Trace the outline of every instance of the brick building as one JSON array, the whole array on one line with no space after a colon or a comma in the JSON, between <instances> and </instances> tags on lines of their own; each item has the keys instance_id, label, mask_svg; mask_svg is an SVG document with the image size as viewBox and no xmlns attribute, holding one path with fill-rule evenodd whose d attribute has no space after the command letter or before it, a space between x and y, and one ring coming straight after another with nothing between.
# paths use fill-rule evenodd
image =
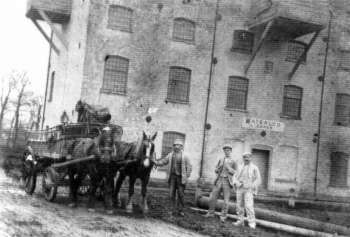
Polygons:
<instances>
[{"instance_id":1,"label":"brick building","mask_svg":"<svg viewBox=\"0 0 350 237\"><path fill-rule=\"evenodd\" d=\"M239 161L243 150L252 149L254 162L258 165L263 177L262 193L287 194L292 187L301 195L317 193L321 197L350 197L349 155L350 151L350 102L350 41L348 21L350 10L345 1L337 0L176 0L55 0L29 0L27 15L40 28L36 20L44 20L51 25L53 40L43 33L52 46L49 71L45 117L45 124L50 126L59 122L64 110L73 122L77 118L73 107L79 98L89 103L108 106L112 113L114 122L123 126L125 130L124 140L134 141L141 130L159 131L155 149L159 157L171 149L172 140L179 137L185 139L185 148L192 160L194 168L191 180L195 181L199 178L210 183L214 177L214 166L222 154L221 147L223 143L231 143L234 148L233 155ZM165 170L158 170L153 176L163 178ZM148 115L152 115L152 123L147 125L144 118Z\"/></svg>"}]
</instances>

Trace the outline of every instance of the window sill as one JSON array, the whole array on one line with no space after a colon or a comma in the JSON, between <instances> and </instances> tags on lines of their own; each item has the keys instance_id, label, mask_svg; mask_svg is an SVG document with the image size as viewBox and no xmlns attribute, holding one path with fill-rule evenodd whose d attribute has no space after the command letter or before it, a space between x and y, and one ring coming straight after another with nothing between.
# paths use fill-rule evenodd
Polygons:
<instances>
[{"instance_id":1,"label":"window sill","mask_svg":"<svg viewBox=\"0 0 350 237\"><path fill-rule=\"evenodd\" d=\"M244 113L248 113L248 110L240 109L231 108L229 107L225 107L226 112L227 111L236 112Z\"/></svg>"},{"instance_id":2,"label":"window sill","mask_svg":"<svg viewBox=\"0 0 350 237\"><path fill-rule=\"evenodd\" d=\"M344 190L348 190L349 188L349 186L348 185L344 186L336 186L328 185L328 188L337 189Z\"/></svg>"},{"instance_id":3,"label":"window sill","mask_svg":"<svg viewBox=\"0 0 350 237\"><path fill-rule=\"evenodd\" d=\"M345 125L341 124L333 123L333 126L340 127L349 128L350 126L350 125Z\"/></svg>"},{"instance_id":4,"label":"window sill","mask_svg":"<svg viewBox=\"0 0 350 237\"><path fill-rule=\"evenodd\" d=\"M180 104L189 105L190 104L189 101L178 101L170 99L166 99L165 101L166 105L167 103Z\"/></svg>"},{"instance_id":5,"label":"window sill","mask_svg":"<svg viewBox=\"0 0 350 237\"><path fill-rule=\"evenodd\" d=\"M115 92L103 89L100 89L100 93L105 94L118 95L125 96L128 94L126 92L122 93L124 92Z\"/></svg>"},{"instance_id":6,"label":"window sill","mask_svg":"<svg viewBox=\"0 0 350 237\"><path fill-rule=\"evenodd\" d=\"M296 117L285 115L280 115L280 119L281 118L292 120L301 120L301 117Z\"/></svg>"},{"instance_id":7,"label":"window sill","mask_svg":"<svg viewBox=\"0 0 350 237\"><path fill-rule=\"evenodd\" d=\"M231 52L239 53L244 54L251 55L252 54L252 50L237 48L231 48Z\"/></svg>"},{"instance_id":8,"label":"window sill","mask_svg":"<svg viewBox=\"0 0 350 237\"><path fill-rule=\"evenodd\" d=\"M131 30L132 31L128 30L114 28L108 27L106 28L112 31L117 31L126 33L130 33L130 34L134 32Z\"/></svg>"},{"instance_id":9,"label":"window sill","mask_svg":"<svg viewBox=\"0 0 350 237\"><path fill-rule=\"evenodd\" d=\"M184 43L190 45L195 45L195 41L192 41L180 39L172 38L172 41L177 42Z\"/></svg>"}]
</instances>

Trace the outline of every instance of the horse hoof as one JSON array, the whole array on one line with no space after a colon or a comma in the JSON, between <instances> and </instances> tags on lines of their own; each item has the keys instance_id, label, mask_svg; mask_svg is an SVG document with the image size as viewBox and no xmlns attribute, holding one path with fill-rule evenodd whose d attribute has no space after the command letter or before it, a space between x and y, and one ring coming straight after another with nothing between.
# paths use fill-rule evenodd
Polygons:
<instances>
[{"instance_id":1,"label":"horse hoof","mask_svg":"<svg viewBox=\"0 0 350 237\"><path fill-rule=\"evenodd\" d=\"M95 209L93 208L88 208L88 212L94 213L95 211Z\"/></svg>"},{"instance_id":2,"label":"horse hoof","mask_svg":"<svg viewBox=\"0 0 350 237\"><path fill-rule=\"evenodd\" d=\"M106 210L106 214L111 215L115 214L114 213L114 211L112 210Z\"/></svg>"},{"instance_id":3,"label":"horse hoof","mask_svg":"<svg viewBox=\"0 0 350 237\"><path fill-rule=\"evenodd\" d=\"M67 206L71 208L76 208L77 206L77 204L75 203L71 203Z\"/></svg>"}]
</instances>

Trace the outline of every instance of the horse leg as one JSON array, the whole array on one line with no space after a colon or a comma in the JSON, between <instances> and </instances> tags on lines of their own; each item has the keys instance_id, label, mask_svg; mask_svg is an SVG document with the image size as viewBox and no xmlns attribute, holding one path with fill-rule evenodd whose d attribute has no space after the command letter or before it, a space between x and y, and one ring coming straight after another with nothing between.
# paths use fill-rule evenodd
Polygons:
<instances>
[{"instance_id":1,"label":"horse leg","mask_svg":"<svg viewBox=\"0 0 350 237\"><path fill-rule=\"evenodd\" d=\"M149 181L149 177L145 177L147 178L142 179L142 185L141 190L143 206L143 213L146 214L149 212L149 208L147 202L147 186Z\"/></svg>"},{"instance_id":2,"label":"horse leg","mask_svg":"<svg viewBox=\"0 0 350 237\"><path fill-rule=\"evenodd\" d=\"M134 193L134 186L136 179L136 177L132 175L130 176L129 177L129 187L128 200L126 210L127 213L132 213L133 209L133 202L132 198Z\"/></svg>"},{"instance_id":3,"label":"horse leg","mask_svg":"<svg viewBox=\"0 0 350 237\"><path fill-rule=\"evenodd\" d=\"M71 203L70 202L69 207L73 207L72 208L77 206L77 189L75 188L76 186L75 173L72 168L68 170L69 180L69 187Z\"/></svg>"},{"instance_id":4,"label":"horse leg","mask_svg":"<svg viewBox=\"0 0 350 237\"><path fill-rule=\"evenodd\" d=\"M97 172L89 172L90 178L91 183L90 184L89 196L88 205L88 211L93 212L95 211L94 206L95 208L95 203L96 199L95 194L96 196L96 191L100 181L99 176ZM89 170L91 171L95 168L90 169Z\"/></svg>"},{"instance_id":5,"label":"horse leg","mask_svg":"<svg viewBox=\"0 0 350 237\"><path fill-rule=\"evenodd\" d=\"M113 191L113 187L114 183L113 178L113 170L109 167L107 166L110 164L106 164L105 167L106 173L105 171L104 189L104 197L105 207L108 215L109 214L113 214L113 203L112 199Z\"/></svg>"},{"instance_id":6,"label":"horse leg","mask_svg":"<svg viewBox=\"0 0 350 237\"><path fill-rule=\"evenodd\" d=\"M113 196L115 206L120 207L121 207L120 192L119 194L120 190L120 189L124 180L126 176L124 172L120 172L117 179L115 188Z\"/></svg>"}]
</instances>

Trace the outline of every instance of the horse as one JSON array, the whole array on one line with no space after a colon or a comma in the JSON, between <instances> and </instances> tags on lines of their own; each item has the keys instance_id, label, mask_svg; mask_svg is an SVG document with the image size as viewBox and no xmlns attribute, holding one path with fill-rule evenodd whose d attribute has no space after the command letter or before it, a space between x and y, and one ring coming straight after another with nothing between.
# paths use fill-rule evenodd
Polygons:
<instances>
[{"instance_id":1,"label":"horse","mask_svg":"<svg viewBox=\"0 0 350 237\"><path fill-rule=\"evenodd\" d=\"M90 211L94 211L95 195L97 189L101 183L103 184L104 198L105 205L107 212L111 213L113 204L112 198L114 183L114 176L116 172L116 166L111 164L113 154L112 144L115 142L114 133L108 126L103 129L101 134L94 138L81 138L74 141L68 148L68 156L73 159L90 156L95 156L95 159L90 161L75 164L68 167L69 183L71 202L70 207L76 207L78 200L78 190L84 178L88 175L90 179L89 197L88 206Z\"/></svg>"},{"instance_id":2,"label":"horse","mask_svg":"<svg viewBox=\"0 0 350 237\"><path fill-rule=\"evenodd\" d=\"M117 206L120 203L119 198L119 191L124 180L128 175L129 179L128 199L126 207L126 213L133 213L133 203L132 199L134 192L134 185L137 179L141 179L141 191L142 197L143 213L147 214L149 210L147 202L147 187L152 169L154 164L152 160L155 153L154 152L155 148L154 141L157 135L157 131L153 136L147 136L144 131L142 138L138 143L117 143L117 149L120 148L119 150L128 150L125 154L125 159L134 161L126 165L121 169L119 171L119 175L116 182L114 193L114 201Z\"/></svg>"}]
</instances>

